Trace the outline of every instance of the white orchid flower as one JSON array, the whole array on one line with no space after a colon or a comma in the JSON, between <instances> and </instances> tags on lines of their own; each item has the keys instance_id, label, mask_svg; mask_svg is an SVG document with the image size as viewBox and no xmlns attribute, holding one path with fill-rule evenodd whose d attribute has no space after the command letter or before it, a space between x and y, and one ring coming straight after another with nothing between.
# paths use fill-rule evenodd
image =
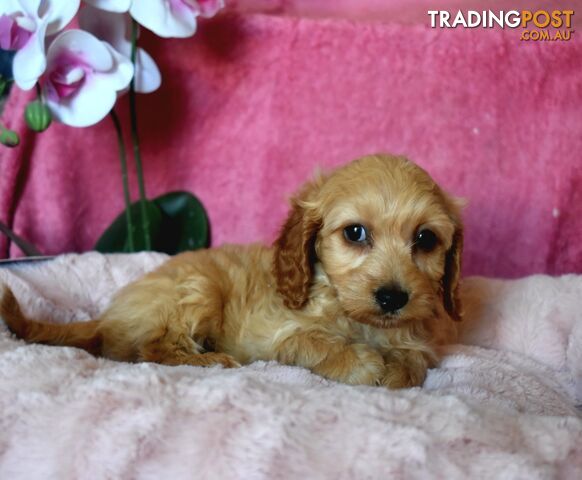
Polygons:
<instances>
[{"instance_id":1,"label":"white orchid flower","mask_svg":"<svg viewBox=\"0 0 582 480\"><path fill-rule=\"evenodd\" d=\"M99 9L107 11L121 13L129 11L131 15L138 23L164 38L174 37L179 38L191 37L196 32L198 16L209 18L215 15L224 5L224 0L84 0L87 4Z\"/></svg>"},{"instance_id":2,"label":"white orchid flower","mask_svg":"<svg viewBox=\"0 0 582 480\"><path fill-rule=\"evenodd\" d=\"M82 29L91 33L101 40L107 42L116 50L120 53L129 58L131 57L131 43L130 38L131 20L128 15L101 10L88 6L80 10L79 19L79 24ZM136 52L135 77L135 91L142 93L149 93L158 89L161 83L161 74L156 64L151 56L139 47Z\"/></svg>"},{"instance_id":3,"label":"white orchid flower","mask_svg":"<svg viewBox=\"0 0 582 480\"><path fill-rule=\"evenodd\" d=\"M0 48L7 50L17 50L12 66L15 83L21 88L27 90L32 89L46 68L47 62L45 54L45 36L56 34L61 30L72 20L80 5L80 0L0 0Z\"/></svg>"},{"instance_id":4,"label":"white orchid flower","mask_svg":"<svg viewBox=\"0 0 582 480\"><path fill-rule=\"evenodd\" d=\"M129 59L119 53L107 43L101 41L91 34L81 30L70 30L60 34L49 47L47 54L48 67L43 82L43 95L47 105L55 119L70 126L83 127L95 124L105 117L113 107L116 101L118 92L127 88L133 76L133 66Z\"/></svg>"},{"instance_id":5,"label":"white orchid flower","mask_svg":"<svg viewBox=\"0 0 582 480\"><path fill-rule=\"evenodd\" d=\"M220 9L224 7L224 0L134 0L131 5L129 11L132 17L139 23L161 37L167 38L171 37L182 38L190 37L196 32L198 16L210 17L216 14Z\"/></svg>"}]
</instances>

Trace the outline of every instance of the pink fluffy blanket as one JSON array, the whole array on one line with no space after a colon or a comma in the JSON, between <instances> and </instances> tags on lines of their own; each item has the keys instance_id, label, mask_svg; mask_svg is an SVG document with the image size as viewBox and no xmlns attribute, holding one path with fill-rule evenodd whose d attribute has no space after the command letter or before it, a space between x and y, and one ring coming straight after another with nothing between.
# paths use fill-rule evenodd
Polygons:
<instances>
[{"instance_id":1,"label":"pink fluffy blanket","mask_svg":"<svg viewBox=\"0 0 582 480\"><path fill-rule=\"evenodd\" d=\"M430 372L423 387L398 391L335 384L300 368L260 362L236 370L119 363L93 357L81 350L25 344L14 338L0 322L0 479L196 478L247 479L302 478L582 478L582 421L575 405L582 403L582 317L580 311L582 276L569 275L561 277L535 276L517 280L494 280L476 277L465 279L462 292L467 312L460 344L448 347L441 365ZM109 255L91 254L63 256L40 264L25 264L0 269L0 283L10 284L29 315L53 318L57 322L81 321L95 317L107 304L112 294L124 284L165 260L162 254Z\"/></svg>"}]
</instances>

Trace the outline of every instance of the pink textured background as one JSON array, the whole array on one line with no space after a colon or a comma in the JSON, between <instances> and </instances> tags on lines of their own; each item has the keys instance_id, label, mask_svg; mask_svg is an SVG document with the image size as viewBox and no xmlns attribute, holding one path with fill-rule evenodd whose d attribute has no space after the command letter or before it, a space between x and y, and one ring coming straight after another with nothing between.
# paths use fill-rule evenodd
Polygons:
<instances>
[{"instance_id":1,"label":"pink textured background","mask_svg":"<svg viewBox=\"0 0 582 480\"><path fill-rule=\"evenodd\" d=\"M448 190L467 199L465 273L512 277L538 272L582 272L582 42L576 34L570 42L520 43L518 31L431 30L421 22L411 24L272 16L227 14L203 24L195 37L187 40L161 40L144 33L144 46L157 60L165 78L160 91L139 98L140 126L148 194L152 196L171 190L188 189L200 197L210 213L214 246L226 242L270 241L284 218L287 196L311 175L315 165L336 166L364 154L382 151L405 154L424 167ZM88 250L122 207L121 181L114 134L108 119L87 130L55 125L42 135L35 136L24 130L20 116L28 95L15 91L3 119L22 134L23 145L16 150L0 149L0 218L47 254ZM19 256L18 250L0 237L0 257ZM241 10L254 10L248 1ZM126 98L119 105L126 111Z\"/></svg>"}]
</instances>

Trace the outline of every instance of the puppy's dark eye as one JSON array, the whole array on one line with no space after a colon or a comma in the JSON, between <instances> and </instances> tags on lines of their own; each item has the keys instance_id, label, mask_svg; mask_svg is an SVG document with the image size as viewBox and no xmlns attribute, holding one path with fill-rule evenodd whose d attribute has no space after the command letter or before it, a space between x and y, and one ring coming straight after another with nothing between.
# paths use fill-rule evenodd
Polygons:
<instances>
[{"instance_id":1,"label":"puppy's dark eye","mask_svg":"<svg viewBox=\"0 0 582 480\"><path fill-rule=\"evenodd\" d=\"M415 247L425 252L429 252L433 250L436 246L438 242L438 238L434 232L428 229L423 229L417 233L414 243Z\"/></svg>"},{"instance_id":2,"label":"puppy's dark eye","mask_svg":"<svg viewBox=\"0 0 582 480\"><path fill-rule=\"evenodd\" d=\"M344 238L350 242L354 243L363 244L367 243L368 239L368 233L366 229L363 225L357 224L347 226L344 230Z\"/></svg>"}]
</instances>

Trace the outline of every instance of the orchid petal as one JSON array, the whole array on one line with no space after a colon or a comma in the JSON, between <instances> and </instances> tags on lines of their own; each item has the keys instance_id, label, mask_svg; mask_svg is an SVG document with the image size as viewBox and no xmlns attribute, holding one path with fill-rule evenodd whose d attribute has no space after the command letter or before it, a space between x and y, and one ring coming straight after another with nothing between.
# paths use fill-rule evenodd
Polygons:
<instances>
[{"instance_id":1,"label":"orchid petal","mask_svg":"<svg viewBox=\"0 0 582 480\"><path fill-rule=\"evenodd\" d=\"M118 52L129 58L131 55L131 43L129 39L130 17L126 15L99 10L89 6L81 11L79 17L79 25L85 30L93 34L100 39L108 43ZM161 83L161 75L159 70L152 57L142 49L138 47L136 55L135 88L137 92L144 93L149 93L158 89Z\"/></svg>"},{"instance_id":2,"label":"orchid petal","mask_svg":"<svg viewBox=\"0 0 582 480\"><path fill-rule=\"evenodd\" d=\"M97 123L108 114L115 104L117 93L127 87L133 76L133 66L129 59L117 52L108 44L101 41L89 33L81 30L70 30L59 35L50 47L47 56L49 64L47 78L44 88L47 105L56 119L70 126L83 127ZM61 93L53 87L57 86L63 89Z\"/></svg>"},{"instance_id":3,"label":"orchid petal","mask_svg":"<svg viewBox=\"0 0 582 480\"><path fill-rule=\"evenodd\" d=\"M133 0L84 0L85 3L99 9L111 12L123 13L128 11Z\"/></svg>"},{"instance_id":4,"label":"orchid petal","mask_svg":"<svg viewBox=\"0 0 582 480\"><path fill-rule=\"evenodd\" d=\"M161 0L140 0L133 2L130 8L130 14L136 21L161 37L168 38L172 37L179 38L184 38L192 36L196 31L197 24L196 17L198 13L197 10L189 7L184 4L180 9L173 9L167 1Z\"/></svg>"},{"instance_id":5,"label":"orchid petal","mask_svg":"<svg viewBox=\"0 0 582 480\"><path fill-rule=\"evenodd\" d=\"M19 11L29 16L37 18L41 15L39 11L43 0L18 0L12 3L20 6L14 11Z\"/></svg>"},{"instance_id":6,"label":"orchid petal","mask_svg":"<svg viewBox=\"0 0 582 480\"><path fill-rule=\"evenodd\" d=\"M7 50L19 50L25 46L30 39L30 38L36 30L36 22L34 19L21 15L13 17L2 14L0 17L0 48Z\"/></svg>"},{"instance_id":7,"label":"orchid petal","mask_svg":"<svg viewBox=\"0 0 582 480\"><path fill-rule=\"evenodd\" d=\"M94 72L86 82L77 94L62 102L46 101L56 119L68 125L78 127L84 127L92 125L103 119L113 107L117 98L117 92L126 88L133 77L133 67L130 61L110 47L104 44L116 60L114 68L108 72Z\"/></svg>"},{"instance_id":8,"label":"orchid petal","mask_svg":"<svg viewBox=\"0 0 582 480\"><path fill-rule=\"evenodd\" d=\"M47 24L42 23L24 46L16 54L13 61L13 74L15 82L22 90L29 90L34 87L39 78L46 69L47 61L44 48L44 40Z\"/></svg>"},{"instance_id":9,"label":"orchid petal","mask_svg":"<svg viewBox=\"0 0 582 480\"><path fill-rule=\"evenodd\" d=\"M13 40L12 27L13 29L14 22L11 17L4 14L0 14L0 48L7 50L11 48Z\"/></svg>"},{"instance_id":10,"label":"orchid petal","mask_svg":"<svg viewBox=\"0 0 582 480\"><path fill-rule=\"evenodd\" d=\"M140 93L150 93L158 89L161 84L161 75L160 71L152 57L147 52L142 49L138 49L137 52L136 63L135 86L135 90Z\"/></svg>"},{"instance_id":11,"label":"orchid petal","mask_svg":"<svg viewBox=\"0 0 582 480\"><path fill-rule=\"evenodd\" d=\"M101 71L107 71L114 67L114 60L104 43L89 33L81 30L68 30L59 35L50 46L47 55L49 65L53 63L56 57L60 55L63 51L67 51L83 59L86 64L90 65L93 69Z\"/></svg>"},{"instance_id":12,"label":"orchid petal","mask_svg":"<svg viewBox=\"0 0 582 480\"><path fill-rule=\"evenodd\" d=\"M0 4L0 15L6 15L10 16L16 13L22 13L22 8L17 0L3 0Z\"/></svg>"},{"instance_id":13,"label":"orchid petal","mask_svg":"<svg viewBox=\"0 0 582 480\"><path fill-rule=\"evenodd\" d=\"M52 35L63 29L68 24L69 24L79 9L80 4L80 0L45 0L46 4L47 4L46 17L49 23L49 26L47 30L47 35Z\"/></svg>"},{"instance_id":14,"label":"orchid petal","mask_svg":"<svg viewBox=\"0 0 582 480\"><path fill-rule=\"evenodd\" d=\"M97 9L90 6L87 6L80 11L79 16L79 26L99 39L108 43L113 46L116 50L128 57L131 55L131 43L127 38L127 30L129 17L125 15Z\"/></svg>"},{"instance_id":15,"label":"orchid petal","mask_svg":"<svg viewBox=\"0 0 582 480\"><path fill-rule=\"evenodd\" d=\"M67 125L77 127L86 127L95 124L104 118L113 107L117 98L117 92L104 82L97 75L92 78L87 80L81 89L74 95L64 100L58 101L47 99L46 103L52 114L55 119Z\"/></svg>"},{"instance_id":16,"label":"orchid petal","mask_svg":"<svg viewBox=\"0 0 582 480\"><path fill-rule=\"evenodd\" d=\"M19 87L25 90L31 89L45 70L47 62L45 51L45 37L58 31L71 21L78 9L81 0L3 0L0 9L0 16L9 15L24 35L14 36L10 39L11 47L18 49L13 62L13 72L15 81ZM7 39L3 37L3 44L7 43ZM7 27L9 23L5 22L2 26Z\"/></svg>"},{"instance_id":17,"label":"orchid petal","mask_svg":"<svg viewBox=\"0 0 582 480\"><path fill-rule=\"evenodd\" d=\"M198 4L200 9L200 16L206 18L210 18L216 15L225 5L224 0L198 0Z\"/></svg>"},{"instance_id":18,"label":"orchid petal","mask_svg":"<svg viewBox=\"0 0 582 480\"><path fill-rule=\"evenodd\" d=\"M134 68L132 62L126 57L118 52L106 42L102 42L114 59L114 65L112 70L108 71L101 81L108 84L113 90L120 91L127 87L131 81L134 75Z\"/></svg>"}]
</instances>

